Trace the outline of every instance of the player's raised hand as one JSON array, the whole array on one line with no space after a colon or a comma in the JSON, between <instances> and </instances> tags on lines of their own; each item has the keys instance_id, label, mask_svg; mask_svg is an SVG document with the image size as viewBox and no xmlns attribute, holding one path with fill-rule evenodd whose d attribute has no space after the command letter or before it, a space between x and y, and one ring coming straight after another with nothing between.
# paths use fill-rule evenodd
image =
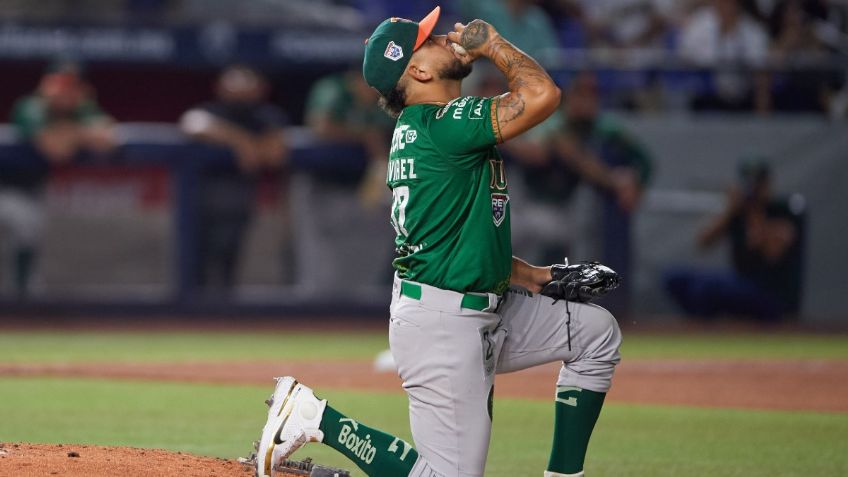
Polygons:
<instances>
[{"instance_id":1,"label":"player's raised hand","mask_svg":"<svg viewBox=\"0 0 848 477\"><path fill-rule=\"evenodd\" d=\"M447 33L448 39L451 43L455 53L460 60L467 64L472 62L482 56L486 56L488 47L491 43L498 35L497 31L489 24L482 20L476 19L466 25L459 23L454 24L454 31Z\"/></svg>"}]
</instances>

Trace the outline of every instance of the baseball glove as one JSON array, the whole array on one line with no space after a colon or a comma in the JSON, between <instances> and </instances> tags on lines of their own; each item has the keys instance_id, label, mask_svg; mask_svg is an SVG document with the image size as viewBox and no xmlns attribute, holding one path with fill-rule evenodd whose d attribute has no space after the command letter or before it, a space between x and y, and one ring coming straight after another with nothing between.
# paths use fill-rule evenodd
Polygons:
<instances>
[{"instance_id":1,"label":"baseball glove","mask_svg":"<svg viewBox=\"0 0 848 477\"><path fill-rule=\"evenodd\" d=\"M619 278L617 273L610 268L597 262L577 262L571 266L566 258L563 264L556 264L551 266L552 280L543 287L540 293L556 300L565 300L574 302L587 303L608 293L619 285Z\"/></svg>"}]
</instances>

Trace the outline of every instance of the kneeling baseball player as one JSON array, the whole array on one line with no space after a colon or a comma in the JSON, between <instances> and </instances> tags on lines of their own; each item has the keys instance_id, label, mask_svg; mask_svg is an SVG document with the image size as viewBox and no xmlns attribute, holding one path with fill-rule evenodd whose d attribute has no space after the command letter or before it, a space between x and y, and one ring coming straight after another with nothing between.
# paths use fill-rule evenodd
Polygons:
<instances>
[{"instance_id":1,"label":"kneeling baseball player","mask_svg":"<svg viewBox=\"0 0 848 477\"><path fill-rule=\"evenodd\" d=\"M512 372L551 362L563 362L556 384L554 437L546 477L582 476L587 446L619 359L620 332L613 315L587 301L617 286L616 273L597 263L536 267L511 256L510 201L503 161L495 146L530 129L553 113L560 101L560 90L538 63L504 39L485 21L475 20L445 35L431 34L440 13L438 7L419 23L393 17L380 24L366 43L363 72L366 82L381 93L381 105L397 119L390 152L387 182L393 193L391 220L396 233L395 277L390 312L390 346L409 399L410 424L415 446L348 417L290 377L278 378L257 454L257 475L271 476L276 465L308 442L321 442L344 454L370 477L483 476L490 438L495 374ZM460 97L461 82L470 72L473 61L485 56L508 78L509 91L497 97Z\"/></svg>"}]
</instances>

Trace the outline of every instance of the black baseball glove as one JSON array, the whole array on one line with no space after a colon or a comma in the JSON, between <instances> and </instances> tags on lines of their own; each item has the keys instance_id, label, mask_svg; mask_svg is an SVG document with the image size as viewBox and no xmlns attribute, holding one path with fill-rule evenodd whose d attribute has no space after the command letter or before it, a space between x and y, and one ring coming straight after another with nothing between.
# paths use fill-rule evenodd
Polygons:
<instances>
[{"instance_id":1,"label":"black baseball glove","mask_svg":"<svg viewBox=\"0 0 848 477\"><path fill-rule=\"evenodd\" d=\"M597 262L580 262L570 265L566 258L565 263L552 265L551 270L552 280L543 287L540 293L557 301L562 299L575 302L587 303L603 295L616 288L619 284L618 274L610 268Z\"/></svg>"}]
</instances>

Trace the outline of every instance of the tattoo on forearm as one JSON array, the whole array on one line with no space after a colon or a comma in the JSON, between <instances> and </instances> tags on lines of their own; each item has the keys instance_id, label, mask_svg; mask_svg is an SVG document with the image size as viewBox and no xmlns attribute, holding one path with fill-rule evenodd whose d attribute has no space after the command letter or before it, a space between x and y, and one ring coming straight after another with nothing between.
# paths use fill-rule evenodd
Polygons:
<instances>
[{"instance_id":1,"label":"tattoo on forearm","mask_svg":"<svg viewBox=\"0 0 848 477\"><path fill-rule=\"evenodd\" d=\"M488 25L484 22L480 20L474 20L464 29L460 37L460 43L462 47L469 51L478 48L486 43L489 37Z\"/></svg>"},{"instance_id":2,"label":"tattoo on forearm","mask_svg":"<svg viewBox=\"0 0 848 477\"><path fill-rule=\"evenodd\" d=\"M505 40L499 37L488 44L487 55L506 77L510 92L502 96L498 103L498 120L501 126L516 119L525 113L526 106L524 94L532 91L536 88L552 81L546 72L537 62Z\"/></svg>"}]
</instances>

